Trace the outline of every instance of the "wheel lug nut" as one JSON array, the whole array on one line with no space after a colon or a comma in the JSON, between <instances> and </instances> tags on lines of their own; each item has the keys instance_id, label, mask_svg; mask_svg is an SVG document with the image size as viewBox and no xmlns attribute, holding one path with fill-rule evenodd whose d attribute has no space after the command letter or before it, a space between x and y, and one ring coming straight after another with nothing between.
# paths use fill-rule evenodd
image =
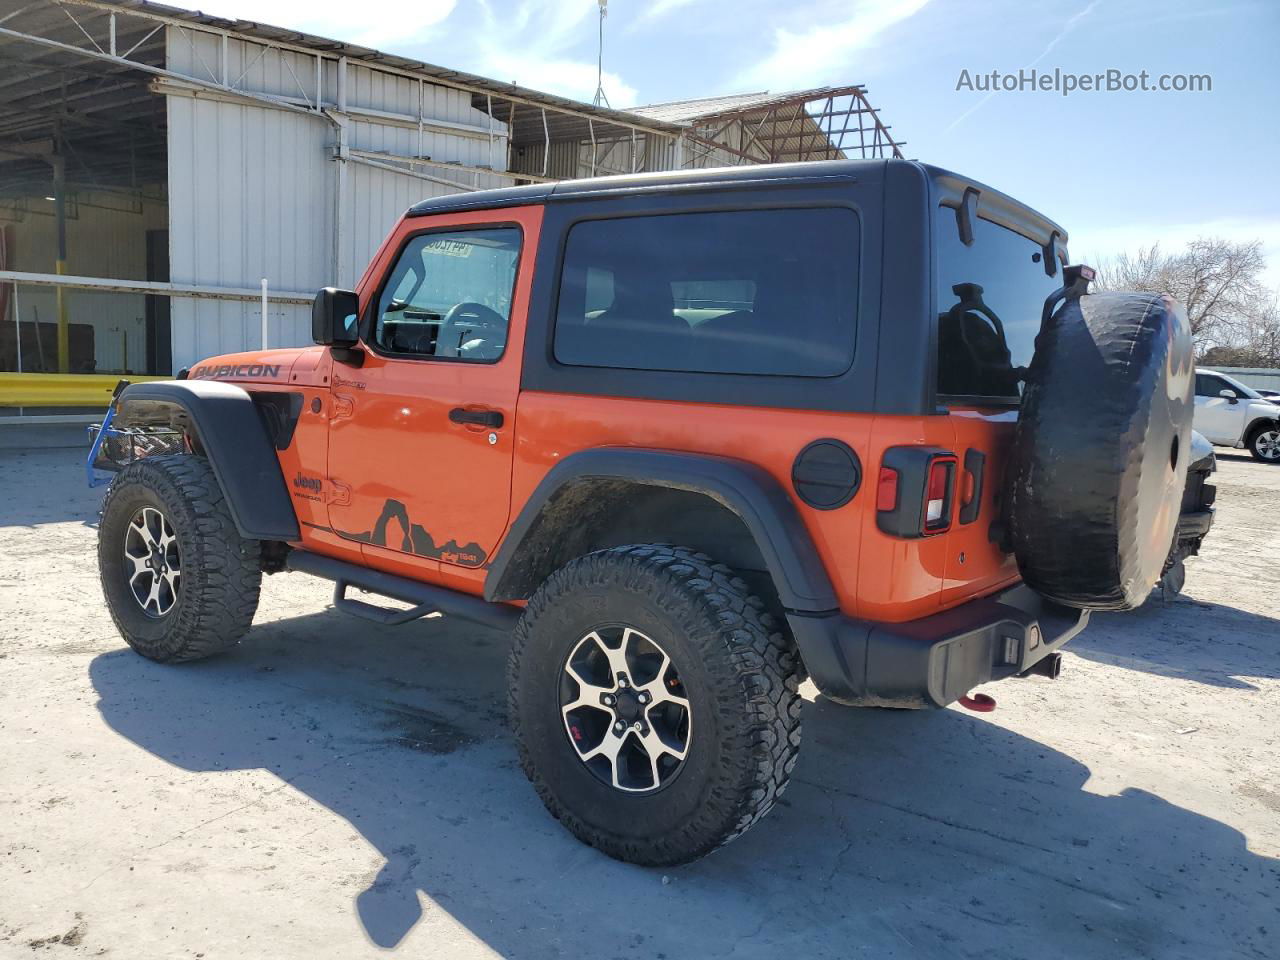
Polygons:
<instances>
[{"instance_id":1,"label":"wheel lug nut","mask_svg":"<svg viewBox=\"0 0 1280 960\"><path fill-rule=\"evenodd\" d=\"M638 721L633 724L633 729L638 732L642 730L642 724Z\"/></svg>"},{"instance_id":2,"label":"wheel lug nut","mask_svg":"<svg viewBox=\"0 0 1280 960\"><path fill-rule=\"evenodd\" d=\"M615 697L611 695L606 695L603 699L603 703L607 706L611 707L615 705L616 701Z\"/></svg>"},{"instance_id":3,"label":"wheel lug nut","mask_svg":"<svg viewBox=\"0 0 1280 960\"><path fill-rule=\"evenodd\" d=\"M649 693L645 692L641 692L638 697L639 702L642 704L646 704L650 701L650 697Z\"/></svg>"},{"instance_id":4,"label":"wheel lug nut","mask_svg":"<svg viewBox=\"0 0 1280 960\"><path fill-rule=\"evenodd\" d=\"M622 721L618 721L614 726L614 731L617 733L621 733L625 729L625 725Z\"/></svg>"}]
</instances>

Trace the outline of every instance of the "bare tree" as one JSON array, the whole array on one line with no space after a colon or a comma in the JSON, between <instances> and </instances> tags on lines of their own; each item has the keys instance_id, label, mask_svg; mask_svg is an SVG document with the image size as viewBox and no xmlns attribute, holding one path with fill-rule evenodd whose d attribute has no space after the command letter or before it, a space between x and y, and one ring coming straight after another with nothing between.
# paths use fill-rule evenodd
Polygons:
<instances>
[{"instance_id":1,"label":"bare tree","mask_svg":"<svg viewBox=\"0 0 1280 960\"><path fill-rule=\"evenodd\" d=\"M1263 301L1231 340L1226 344L1212 347L1204 353L1203 362L1216 365L1273 368L1280 367L1280 300L1274 296L1270 301Z\"/></svg>"},{"instance_id":2,"label":"bare tree","mask_svg":"<svg viewBox=\"0 0 1280 960\"><path fill-rule=\"evenodd\" d=\"M1237 339L1258 316L1267 295L1260 279L1266 266L1259 241L1238 243L1217 238L1200 238L1189 243L1182 253L1164 254L1157 243L1132 255L1123 253L1099 267L1097 287L1104 290L1129 290L1168 293L1185 305L1198 352Z\"/></svg>"}]
</instances>

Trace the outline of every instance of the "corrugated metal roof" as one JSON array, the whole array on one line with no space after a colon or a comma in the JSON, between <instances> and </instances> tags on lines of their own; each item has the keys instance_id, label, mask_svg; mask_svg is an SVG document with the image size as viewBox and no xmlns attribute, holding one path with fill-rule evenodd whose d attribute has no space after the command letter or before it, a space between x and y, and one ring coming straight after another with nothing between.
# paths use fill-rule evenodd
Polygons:
<instances>
[{"instance_id":1,"label":"corrugated metal roof","mask_svg":"<svg viewBox=\"0 0 1280 960\"><path fill-rule=\"evenodd\" d=\"M59 122L74 168L68 175L106 185L130 186L164 178L164 100L151 89L152 74L136 68L165 69L165 23L195 45L198 36L230 35L332 60L345 56L351 63L467 93L474 109L493 115L509 132L518 157L531 144L540 149L545 139L583 142L635 134L646 140L674 141L686 128L650 117L602 107L287 28L245 20L223 18L180 7L135 0L0 0L0 147L16 143L27 153L51 142ZM50 166L40 155L22 156L0 149L0 196L23 195L45 188ZM184 73L196 82L217 84L218 55L205 50L204 59ZM128 56L114 59L105 53L110 18L114 19L115 44ZM92 177L75 158L92 159ZM310 80L293 78L299 89ZM327 100L337 91L330 80ZM652 145L642 141L638 149L648 151Z\"/></svg>"},{"instance_id":2,"label":"corrugated metal roof","mask_svg":"<svg viewBox=\"0 0 1280 960\"><path fill-rule=\"evenodd\" d=\"M766 91L668 102L632 108L630 111L641 116L661 121L678 123L691 121L702 117L746 108L774 98Z\"/></svg>"},{"instance_id":3,"label":"corrugated metal roof","mask_svg":"<svg viewBox=\"0 0 1280 960\"><path fill-rule=\"evenodd\" d=\"M820 100L843 88L821 87L773 94L765 91L668 102L631 108L630 112L650 119L671 123L685 123L723 115L761 110L777 104Z\"/></svg>"},{"instance_id":4,"label":"corrugated metal roof","mask_svg":"<svg viewBox=\"0 0 1280 960\"><path fill-rule=\"evenodd\" d=\"M603 122L613 121L625 126L635 126L673 135L679 134L682 128L668 122L626 111L606 108L492 79L361 46L255 21L222 18L193 10L140 0L89 0L95 5L176 19L274 42L359 60L367 63L411 72L477 93L504 99L514 97L556 111L593 116ZM86 0L75 0L81 5Z\"/></svg>"}]
</instances>

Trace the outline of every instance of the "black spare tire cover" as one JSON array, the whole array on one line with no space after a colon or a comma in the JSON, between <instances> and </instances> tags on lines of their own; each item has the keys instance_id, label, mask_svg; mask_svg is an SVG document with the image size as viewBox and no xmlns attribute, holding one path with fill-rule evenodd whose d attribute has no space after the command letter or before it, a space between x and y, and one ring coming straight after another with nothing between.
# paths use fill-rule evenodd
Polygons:
<instances>
[{"instance_id":1,"label":"black spare tire cover","mask_svg":"<svg viewBox=\"0 0 1280 960\"><path fill-rule=\"evenodd\" d=\"M1142 604L1160 575L1175 532L1191 450L1194 372L1190 331L1183 308L1165 295L1103 292L1064 301L1042 327L1028 373L1007 480L1009 540L1025 583L1051 599L1074 607L1102 610L1128 610Z\"/></svg>"}]
</instances>

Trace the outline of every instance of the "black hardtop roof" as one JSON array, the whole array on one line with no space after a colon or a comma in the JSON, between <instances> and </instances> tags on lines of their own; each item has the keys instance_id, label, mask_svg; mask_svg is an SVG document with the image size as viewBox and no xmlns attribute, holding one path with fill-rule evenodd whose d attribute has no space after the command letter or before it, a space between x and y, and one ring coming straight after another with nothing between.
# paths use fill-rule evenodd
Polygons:
<instances>
[{"instance_id":1,"label":"black hardtop roof","mask_svg":"<svg viewBox=\"0 0 1280 960\"><path fill-rule=\"evenodd\" d=\"M558 181L550 183L501 188L430 198L417 203L406 214L412 217L455 211L542 203L554 199L605 194L612 195L647 192L664 188L694 187L704 185L767 183L840 179L854 179L871 171L879 171L889 160L841 160L749 165L677 171L665 171Z\"/></svg>"},{"instance_id":2,"label":"black hardtop roof","mask_svg":"<svg viewBox=\"0 0 1280 960\"><path fill-rule=\"evenodd\" d=\"M426 199L410 207L405 216L418 217L451 212L536 204L562 199L628 195L666 190L735 185L780 185L784 183L810 183L882 176L888 165L911 165L922 171L934 183L937 194L948 205L953 205L968 186L980 192L980 215L1017 229L1042 242L1057 233L1065 245L1067 233L1061 226L1026 205L983 183L919 161L898 159L873 159L869 160L835 160L737 166L677 171L666 171L568 180L469 192Z\"/></svg>"}]
</instances>

